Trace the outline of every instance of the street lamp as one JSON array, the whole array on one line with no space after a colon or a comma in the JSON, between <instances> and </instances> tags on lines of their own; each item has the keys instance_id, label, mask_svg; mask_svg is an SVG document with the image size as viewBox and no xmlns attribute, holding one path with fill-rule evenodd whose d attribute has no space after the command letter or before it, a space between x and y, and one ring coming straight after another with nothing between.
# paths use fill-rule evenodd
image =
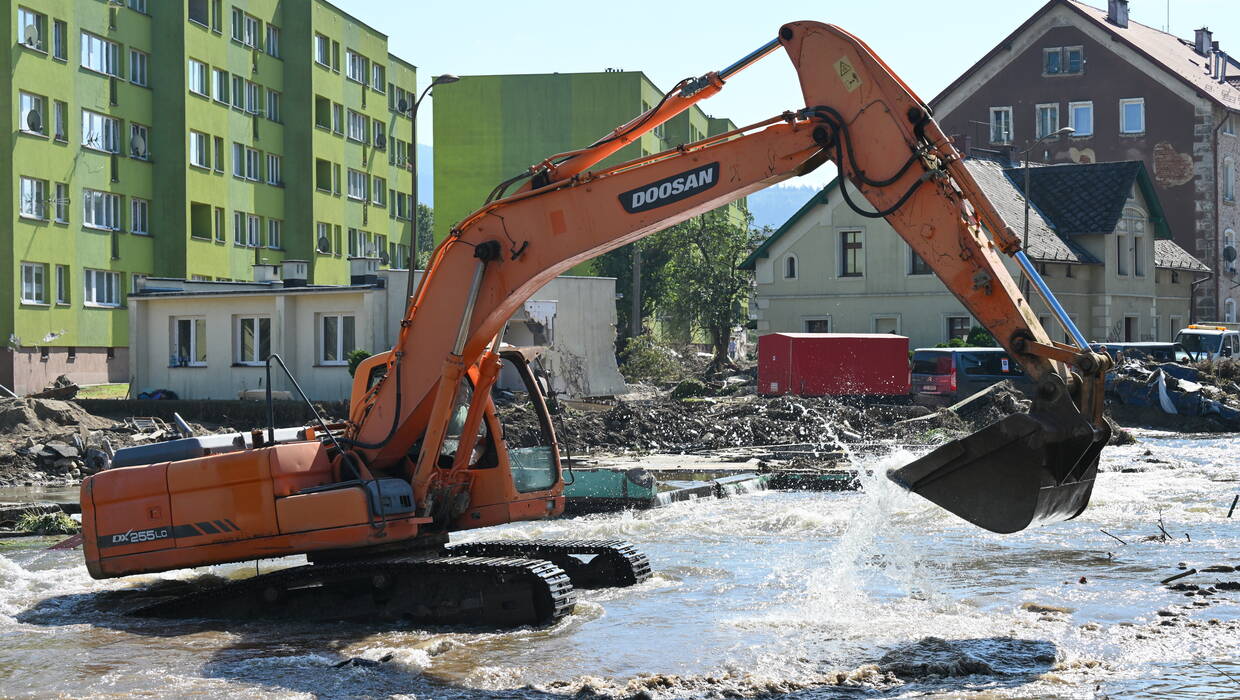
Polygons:
<instances>
[{"instance_id":1,"label":"street lamp","mask_svg":"<svg viewBox=\"0 0 1240 700\"><path fill-rule=\"evenodd\" d=\"M417 215L418 205L417 122L417 111L423 99L431 92L432 88L438 85L453 83L461 80L457 75L444 74L432 78L431 82L410 106L406 98L402 98L397 106L401 113L409 113L411 121L411 138L409 146L412 164L411 229L410 252L408 264L407 293L407 305L411 302L414 286L414 271L418 257L418 219Z\"/></svg>"},{"instance_id":2,"label":"street lamp","mask_svg":"<svg viewBox=\"0 0 1240 700\"><path fill-rule=\"evenodd\" d=\"M1038 145L1048 140L1075 133L1075 129L1071 127L1064 127L1037 139L1020 153L1024 160L1023 168L1024 172L1024 222L1022 248L1028 256L1031 188L1029 161L1029 153ZM1022 294L1028 297L1029 289L1029 281L1028 276L1022 274Z\"/></svg>"}]
</instances>

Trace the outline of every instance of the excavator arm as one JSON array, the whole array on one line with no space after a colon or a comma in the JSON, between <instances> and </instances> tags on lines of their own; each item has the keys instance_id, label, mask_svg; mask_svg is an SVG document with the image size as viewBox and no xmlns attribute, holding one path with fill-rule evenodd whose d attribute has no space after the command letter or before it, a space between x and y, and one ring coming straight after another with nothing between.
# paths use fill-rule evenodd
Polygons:
<instances>
[{"instance_id":1,"label":"excavator arm","mask_svg":"<svg viewBox=\"0 0 1240 700\"><path fill-rule=\"evenodd\" d=\"M726 69L680 83L658 105L588 147L551 156L520 177L501 184L483 207L460 222L438 247L409 305L395 349L360 366L343 458L369 472L402 472L412 481L416 503L431 503L462 476L470 450L459 450L449 466L440 452L466 374L474 385L463 435L480 425L490 409L488 388L498 368L498 341L507 320L542 286L577 264L832 160L864 198L848 204L869 216L886 220L1037 383L1032 412L1008 418L892 473L890 478L970 521L997 532L1013 532L1034 523L1074 517L1087 505L1100 450L1110 435L1101 414L1102 382L1108 361L1090 349L1020 249L1020 241L989 202L923 103L864 43L835 26L798 21L781 27L778 37ZM782 47L797 70L806 106L737 130L615 166L590 170L606 157L724 86L725 81L754 61ZM1014 256L1078 346L1054 344L1005 267L1002 255ZM382 378L371 387L368 379L383 365ZM505 189L523 181L511 195Z\"/></svg>"}]
</instances>

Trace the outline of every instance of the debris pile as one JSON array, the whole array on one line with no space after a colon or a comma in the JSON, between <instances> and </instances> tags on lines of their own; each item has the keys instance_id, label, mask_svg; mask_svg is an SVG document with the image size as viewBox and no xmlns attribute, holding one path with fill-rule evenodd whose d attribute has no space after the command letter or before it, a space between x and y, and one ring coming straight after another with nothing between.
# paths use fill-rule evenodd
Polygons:
<instances>
[{"instance_id":1,"label":"debris pile","mask_svg":"<svg viewBox=\"0 0 1240 700\"><path fill-rule=\"evenodd\" d=\"M105 466L110 442L118 426L112 421L94 416L73 402L38 398L0 399L0 485L48 485L60 483L73 483Z\"/></svg>"},{"instance_id":2,"label":"debris pile","mask_svg":"<svg viewBox=\"0 0 1240 700\"><path fill-rule=\"evenodd\" d=\"M1240 385L1236 381L1236 363L1230 360L1202 363L1192 367L1170 362L1161 362L1131 358L1122 362L1107 376L1106 393L1112 416L1122 423L1187 432L1240 432Z\"/></svg>"}]
</instances>

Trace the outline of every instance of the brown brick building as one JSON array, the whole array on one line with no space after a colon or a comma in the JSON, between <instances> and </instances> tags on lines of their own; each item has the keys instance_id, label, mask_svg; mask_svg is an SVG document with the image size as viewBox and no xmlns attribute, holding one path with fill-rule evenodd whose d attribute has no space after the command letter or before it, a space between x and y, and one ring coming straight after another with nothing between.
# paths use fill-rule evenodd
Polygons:
<instances>
[{"instance_id":1,"label":"brown brick building","mask_svg":"<svg viewBox=\"0 0 1240 700\"><path fill-rule=\"evenodd\" d=\"M1106 11L1075 0L1051 0L930 102L945 130L966 147L1008 149L1015 159L1038 139L1063 127L1074 127L1076 133L1047 140L1030 151L1030 159L1049 163L1142 160L1151 174L1174 239L1216 273L1196 286L1194 310L1198 320L1235 320L1240 287L1233 253L1240 228L1240 204L1236 200L1240 174L1240 63L1223 52L1205 27L1190 41L1128 20L1128 0L1109 0Z\"/></svg>"}]
</instances>

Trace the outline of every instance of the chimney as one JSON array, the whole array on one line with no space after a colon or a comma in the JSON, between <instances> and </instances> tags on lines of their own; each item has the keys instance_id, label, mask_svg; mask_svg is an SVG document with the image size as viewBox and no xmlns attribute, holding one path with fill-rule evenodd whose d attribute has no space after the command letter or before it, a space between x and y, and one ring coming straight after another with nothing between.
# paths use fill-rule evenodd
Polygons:
<instances>
[{"instance_id":1,"label":"chimney","mask_svg":"<svg viewBox=\"0 0 1240 700\"><path fill-rule=\"evenodd\" d=\"M282 262L282 274L285 288L307 286L308 276L308 262L303 260L297 260L289 259Z\"/></svg>"},{"instance_id":2,"label":"chimney","mask_svg":"<svg viewBox=\"0 0 1240 700\"><path fill-rule=\"evenodd\" d=\"M1202 56L1209 56L1212 46L1212 33L1207 27L1203 27L1195 31L1195 51Z\"/></svg>"},{"instance_id":3,"label":"chimney","mask_svg":"<svg viewBox=\"0 0 1240 700\"><path fill-rule=\"evenodd\" d=\"M1108 5L1108 10L1107 21L1120 28L1127 28L1129 11L1128 4L1128 0L1109 0Z\"/></svg>"},{"instance_id":4,"label":"chimney","mask_svg":"<svg viewBox=\"0 0 1240 700\"><path fill-rule=\"evenodd\" d=\"M279 280L280 265L276 264L260 263L252 264L252 276L254 282L274 282Z\"/></svg>"},{"instance_id":5,"label":"chimney","mask_svg":"<svg viewBox=\"0 0 1240 700\"><path fill-rule=\"evenodd\" d=\"M348 257L350 268L350 285L369 285L378 283L378 275L379 259L375 257Z\"/></svg>"}]
</instances>

